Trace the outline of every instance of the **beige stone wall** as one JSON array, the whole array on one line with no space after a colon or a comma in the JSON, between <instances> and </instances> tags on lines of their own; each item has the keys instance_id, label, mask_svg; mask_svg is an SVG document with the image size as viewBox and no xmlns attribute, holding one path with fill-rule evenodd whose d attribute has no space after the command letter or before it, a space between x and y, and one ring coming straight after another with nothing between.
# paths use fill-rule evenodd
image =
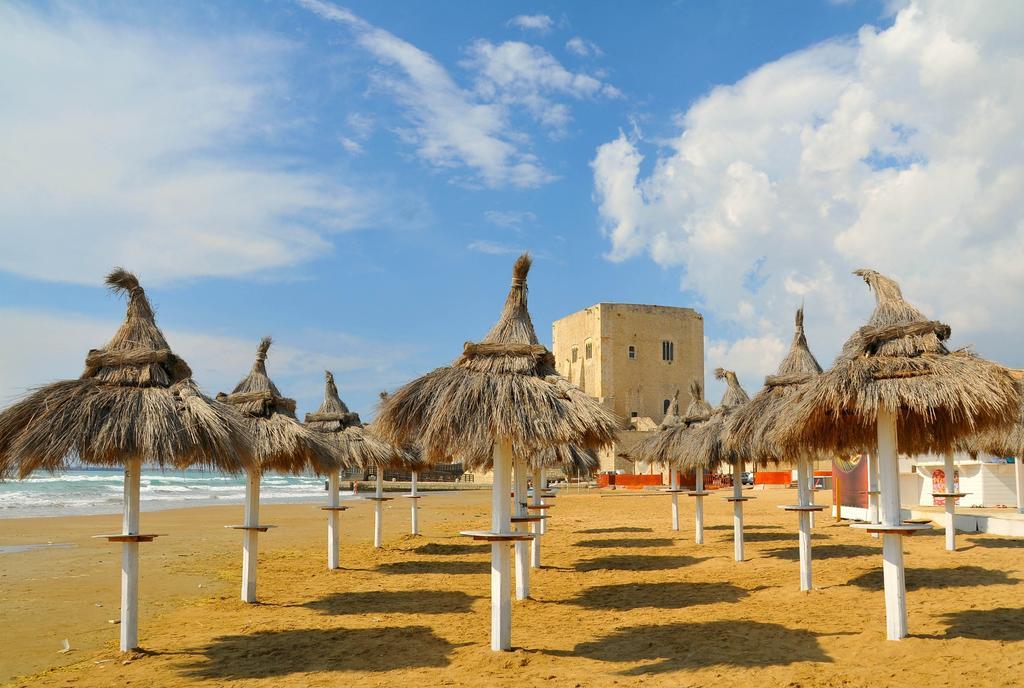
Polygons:
<instances>
[{"instance_id":1,"label":"beige stone wall","mask_svg":"<svg viewBox=\"0 0 1024 688\"><path fill-rule=\"evenodd\" d=\"M682 410L689 402L689 382L694 379L704 382L703 355L703 317L693 309L650 305L601 303L554 321L552 329L552 347L558 371L623 418L649 418L659 424L664 415L664 402L679 390ZM601 470L623 470L634 473L634 464L621 456L644 433L624 432L614 448L601 453ZM664 361L662 343L667 341L673 344L673 361ZM635 347L635 359L629 356L629 346Z\"/></svg>"}]
</instances>

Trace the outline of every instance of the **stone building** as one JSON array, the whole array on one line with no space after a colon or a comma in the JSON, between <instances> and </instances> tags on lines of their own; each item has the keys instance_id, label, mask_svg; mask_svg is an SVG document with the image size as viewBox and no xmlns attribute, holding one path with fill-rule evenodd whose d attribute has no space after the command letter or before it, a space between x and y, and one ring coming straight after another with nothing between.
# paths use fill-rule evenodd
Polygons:
<instances>
[{"instance_id":1,"label":"stone building","mask_svg":"<svg viewBox=\"0 0 1024 688\"><path fill-rule=\"evenodd\" d=\"M635 466L622 454L647 432L653 431L661 420L673 395L679 390L681 408L685 409L689 402L689 382L694 379L704 382L703 316L694 309L651 305L600 303L554 321L552 331L552 348L558 372L622 417L630 420L631 430L622 432L614 448L601 453L601 470L623 470L630 473L645 471L648 467Z\"/></svg>"}]
</instances>

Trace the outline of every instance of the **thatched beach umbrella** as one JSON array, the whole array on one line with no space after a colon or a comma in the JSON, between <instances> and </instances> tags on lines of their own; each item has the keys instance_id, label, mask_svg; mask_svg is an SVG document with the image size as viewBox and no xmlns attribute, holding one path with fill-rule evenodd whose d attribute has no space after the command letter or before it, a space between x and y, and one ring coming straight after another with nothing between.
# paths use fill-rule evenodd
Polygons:
<instances>
[{"instance_id":1,"label":"thatched beach umbrella","mask_svg":"<svg viewBox=\"0 0 1024 688\"><path fill-rule=\"evenodd\" d=\"M964 350L949 351L944 343L950 335L950 327L929 319L904 300L897 282L870 269L857 271L875 293L876 307L867 326L860 328L849 338L833 366L807 384L771 435L772 440L793 451L838 453L873 448L878 456L883 524L854 524L882 534L888 639L899 639L907 635L902 536L913 533L920 526L902 523L897 454L941 453L951 450L962 437L1011 426L1018 416L1021 398L1010 371Z\"/></svg>"},{"instance_id":2,"label":"thatched beach umbrella","mask_svg":"<svg viewBox=\"0 0 1024 688\"><path fill-rule=\"evenodd\" d=\"M525 253L514 263L512 285L499 320L480 344L466 343L462 354L452 366L440 368L405 385L386 401L375 424L384 438L398 445L415 440L428 461L458 455L469 468L493 467L491 530L466 532L474 538L492 542L492 650L509 650L511 628L509 574L509 542L531 538L530 534L510 531L510 472L515 446L521 454L515 457L518 462L550 447L569 443L591 449L611 443L621 424L612 413L556 373L553 354L538 342L527 308L527 275L532 261Z\"/></svg>"},{"instance_id":3,"label":"thatched beach umbrella","mask_svg":"<svg viewBox=\"0 0 1024 688\"><path fill-rule=\"evenodd\" d=\"M155 322L153 311L143 290L135 276L118 267L105 280L111 291L129 296L126 318L106 347L88 352L85 370L78 380L61 381L39 388L0 414L0 478L25 477L37 469L54 472L67 468L70 461L87 465L124 468L124 511L122 533L98 536L122 544L122 571L120 649L126 651L138 647L138 542L150 542L158 535L139 532L140 477L143 460L178 469L209 468L237 474L252 462L252 444L247 428L236 411L203 395L191 378L191 371L185 361L175 355Z\"/></svg>"},{"instance_id":4,"label":"thatched beach umbrella","mask_svg":"<svg viewBox=\"0 0 1024 688\"><path fill-rule=\"evenodd\" d=\"M741 496L744 455L725 446L724 441L727 431L726 422L733 413L750 399L738 381L735 373L718 367L715 371L715 379L726 379L727 386L719 406L707 422L689 432L682 432L679 444L681 465L685 470L710 469L721 464L731 464L733 469L733 487L732 496L726 499L733 503L734 543L734 556L736 561L744 561L743 502L751 498Z\"/></svg>"},{"instance_id":5,"label":"thatched beach umbrella","mask_svg":"<svg viewBox=\"0 0 1024 688\"><path fill-rule=\"evenodd\" d=\"M680 414L679 407L679 390L674 393L664 417L657 429L650 435L641 440L629 450L628 455L634 462L652 465L657 464L667 464L669 468L669 487L662 491L671 495L671 528L674 532L679 530L678 494L686 491L679 488L678 480L677 457L669 457L662 453L665 446L663 440L668 430L684 425L684 420Z\"/></svg>"},{"instance_id":6,"label":"thatched beach umbrella","mask_svg":"<svg viewBox=\"0 0 1024 688\"><path fill-rule=\"evenodd\" d=\"M348 508L340 505L339 495L340 487L340 472L342 467L360 466L389 460L394 449L365 430L357 412L351 412L340 398L332 372L325 371L326 379L324 401L315 413L306 413L305 423L308 428L325 436L335 446L339 462L328 472L328 505L321 508L328 512L328 569L339 569L340 530L339 526L340 512Z\"/></svg>"},{"instance_id":7,"label":"thatched beach umbrella","mask_svg":"<svg viewBox=\"0 0 1024 688\"><path fill-rule=\"evenodd\" d=\"M241 600L251 603L256 603L256 586L258 535L273 527L259 522L259 498L261 474L266 471L299 474L310 471L320 475L329 475L340 463L340 453L336 445L323 435L302 425L295 416L295 400L282 397L278 388L268 376L265 362L272 340L265 336L259 343L254 363L249 374L238 383L231 394L218 394L217 399L233 406L243 415L253 437L256 462L248 469L245 496L244 524L227 527L244 531Z\"/></svg>"},{"instance_id":8,"label":"thatched beach umbrella","mask_svg":"<svg viewBox=\"0 0 1024 688\"><path fill-rule=\"evenodd\" d=\"M784 461L787 454L782 448L769 441L769 433L798 395L800 390L823 371L809 349L803 327L803 307L796 311L794 336L789 351L778 367L776 374L766 377L764 388L732 414L727 424L726 444L731 450L749 457L757 463ZM811 571L811 513L824 508L811 504L811 475L812 459L807 453L799 452L795 456L797 466L798 504L781 507L787 510L797 512L799 520L800 590L810 590L812 586Z\"/></svg>"}]
</instances>

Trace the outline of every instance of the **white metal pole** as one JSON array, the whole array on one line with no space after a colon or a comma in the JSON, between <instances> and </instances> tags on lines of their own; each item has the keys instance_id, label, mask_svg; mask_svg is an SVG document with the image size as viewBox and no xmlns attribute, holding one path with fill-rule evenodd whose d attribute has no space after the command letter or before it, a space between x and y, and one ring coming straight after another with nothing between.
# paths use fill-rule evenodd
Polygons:
<instances>
[{"instance_id":1,"label":"white metal pole","mask_svg":"<svg viewBox=\"0 0 1024 688\"><path fill-rule=\"evenodd\" d=\"M138 591L139 569L139 541L127 541L122 543L120 648L122 652L138 648ZM139 535L140 509L140 487L141 459L136 458L126 461L124 473L124 500L122 534Z\"/></svg>"},{"instance_id":2,"label":"white metal pole","mask_svg":"<svg viewBox=\"0 0 1024 688\"><path fill-rule=\"evenodd\" d=\"M695 498L695 540L696 544L703 544L704 539L703 516L703 496L699 494ZM695 491L698 493L704 492L703 467L696 468L695 483Z\"/></svg>"},{"instance_id":3,"label":"white metal pole","mask_svg":"<svg viewBox=\"0 0 1024 688\"><path fill-rule=\"evenodd\" d=\"M869 521L873 524L878 524L881 522L880 517L880 508L878 474L878 461L877 452L872 452L867 455L868 461L868 497ZM872 534L873 537L877 538L879 534Z\"/></svg>"},{"instance_id":4,"label":"white metal pole","mask_svg":"<svg viewBox=\"0 0 1024 688\"><path fill-rule=\"evenodd\" d=\"M810 517L810 511L798 511L799 527L800 588L801 591L808 591L812 589L812 559ZM810 482L810 459L805 456L800 456L797 461L798 502L800 506L810 506L811 487Z\"/></svg>"},{"instance_id":5,"label":"white metal pole","mask_svg":"<svg viewBox=\"0 0 1024 688\"><path fill-rule=\"evenodd\" d=\"M734 546L734 557L736 561L742 562L744 558L743 510L742 493L742 472L743 462L739 459L735 459L733 465L733 494L734 500L733 504Z\"/></svg>"},{"instance_id":6,"label":"white metal pole","mask_svg":"<svg viewBox=\"0 0 1024 688\"><path fill-rule=\"evenodd\" d=\"M955 540L956 531L955 526L955 498L948 496L944 500L946 519L945 546L947 551L955 551L956 547ZM947 495L954 493L954 474L955 470L954 461L954 456L952 451L947 451L944 455L945 491Z\"/></svg>"},{"instance_id":7,"label":"white metal pole","mask_svg":"<svg viewBox=\"0 0 1024 688\"><path fill-rule=\"evenodd\" d=\"M247 479L245 493L245 499L243 541L243 568L242 577L241 600L250 603L256 603L256 596L258 537L259 531L255 529L259 524L259 508L260 474L258 470L253 468L247 471Z\"/></svg>"},{"instance_id":8,"label":"white metal pole","mask_svg":"<svg viewBox=\"0 0 1024 688\"><path fill-rule=\"evenodd\" d=\"M677 482L677 472L674 467L670 467L670 474L671 503L671 528L674 532L679 530L679 512L678 501Z\"/></svg>"},{"instance_id":9,"label":"white metal pole","mask_svg":"<svg viewBox=\"0 0 1024 688\"><path fill-rule=\"evenodd\" d=\"M339 505L340 473L339 468L329 471L328 478L328 531L327 535L328 553L328 568L332 570L340 568L340 512L336 509Z\"/></svg>"},{"instance_id":10,"label":"white metal pole","mask_svg":"<svg viewBox=\"0 0 1024 688\"><path fill-rule=\"evenodd\" d=\"M412 471L411 476L411 535L419 535L418 512L417 483L418 481L418 471Z\"/></svg>"},{"instance_id":11,"label":"white metal pole","mask_svg":"<svg viewBox=\"0 0 1024 688\"><path fill-rule=\"evenodd\" d=\"M899 485L896 420L894 414L884 407L879 407L877 423L879 477L881 494L882 522L884 526L901 525L901 505ZM888 640L898 640L908 635L904 568L902 545L902 536L895 534L883 534L883 570Z\"/></svg>"},{"instance_id":12,"label":"white metal pole","mask_svg":"<svg viewBox=\"0 0 1024 688\"><path fill-rule=\"evenodd\" d=\"M383 499L383 467L378 467L376 471L376 494L375 509L374 532L374 548L382 548Z\"/></svg>"},{"instance_id":13,"label":"white metal pole","mask_svg":"<svg viewBox=\"0 0 1024 688\"><path fill-rule=\"evenodd\" d=\"M530 543L524 540L515 542L514 548L515 552L516 592L516 599L523 600L529 598L530 554ZM527 513L526 507L527 501L527 470L526 461L517 455L514 459L514 514L518 517L525 517ZM514 531L527 531L526 523L516 523Z\"/></svg>"},{"instance_id":14,"label":"white metal pole","mask_svg":"<svg viewBox=\"0 0 1024 688\"><path fill-rule=\"evenodd\" d=\"M531 566L534 568L541 568L541 538L542 530L545 519L535 522L532 529L534 534L531 551ZM539 468L534 468L532 473L533 489L532 503L535 507L541 504L542 487L541 486L543 469ZM544 516L544 510L535 510L536 515Z\"/></svg>"},{"instance_id":15,"label":"white metal pole","mask_svg":"<svg viewBox=\"0 0 1024 688\"><path fill-rule=\"evenodd\" d=\"M492 544L491 561L491 646L493 651L506 651L511 649L510 551L509 542L495 540ZM491 531L495 533L506 533L510 531L510 506L509 493L511 489L511 443L507 441L496 441L492 450L493 468Z\"/></svg>"},{"instance_id":16,"label":"white metal pole","mask_svg":"<svg viewBox=\"0 0 1024 688\"><path fill-rule=\"evenodd\" d=\"M1014 460L1015 486L1016 490L1017 508L1019 513L1024 513L1024 465L1021 464L1024 462L1024 456L1016 456Z\"/></svg>"},{"instance_id":17,"label":"white metal pole","mask_svg":"<svg viewBox=\"0 0 1024 688\"><path fill-rule=\"evenodd\" d=\"M547 478L545 469L541 468L539 473L540 477L540 488L542 496L539 503L542 504L546 503L543 497L543 493L547 491ZM547 518L539 522L539 533L542 535L546 534L547 530ZM545 515L547 510L542 510Z\"/></svg>"}]
</instances>

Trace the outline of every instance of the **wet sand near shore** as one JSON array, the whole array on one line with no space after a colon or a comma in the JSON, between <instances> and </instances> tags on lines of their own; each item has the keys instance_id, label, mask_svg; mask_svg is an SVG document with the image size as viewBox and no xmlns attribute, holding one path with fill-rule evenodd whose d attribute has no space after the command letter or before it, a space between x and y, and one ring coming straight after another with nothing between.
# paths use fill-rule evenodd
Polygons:
<instances>
[{"instance_id":1,"label":"wet sand near shore","mask_svg":"<svg viewBox=\"0 0 1024 688\"><path fill-rule=\"evenodd\" d=\"M543 547L544 568L531 576L532 599L513 603L513 653L489 651L489 547L456 535L459 530L487 527L490 495L483 491L427 496L421 502L422 537L408 536L409 504L400 498L387 503L384 550L371 548L372 505L366 501L343 513L342 571L326 570L324 515L310 504L263 506L260 520L280 526L260 538L259 605L238 601L242 537L221 527L241 520L238 505L143 513L143 531L169 534L141 547L140 637L145 650L126 657L116 651L119 586L120 548L89 536L119 530L119 516L0 520L0 546L67 542L73 546L0 554L0 614L5 632L0 679L19 686L380 686L672 685L914 686L933 685L1015 686L1024 680L1024 539L961 533L958 553L944 552L941 529L905 540L911 638L886 642L879 540L819 515L815 535L814 592L798 592L796 517L776 507L796 500L791 490L766 490L747 503L747 562L732 562L731 507L715 494L706 499L706 544L693 544L692 499L681 498L681 531L669 530L669 497L564 491L557 499ZM76 650L66 655L57 653L65 637Z\"/></svg>"}]
</instances>

